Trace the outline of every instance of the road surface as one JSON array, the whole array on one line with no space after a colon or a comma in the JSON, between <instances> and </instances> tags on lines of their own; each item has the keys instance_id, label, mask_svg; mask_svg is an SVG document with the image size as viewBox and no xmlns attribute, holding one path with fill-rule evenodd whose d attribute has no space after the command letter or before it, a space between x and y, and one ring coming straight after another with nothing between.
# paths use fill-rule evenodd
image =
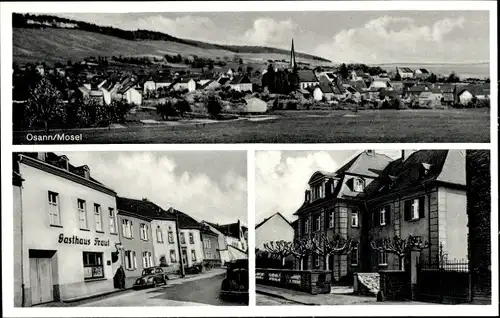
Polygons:
<instances>
[{"instance_id":1,"label":"road surface","mask_svg":"<svg viewBox=\"0 0 500 318\"><path fill-rule=\"evenodd\" d=\"M256 297L256 305L259 306L269 306L290 305L302 305L288 300L287 300L275 297L273 297L265 295L257 294Z\"/></svg>"}]
</instances>

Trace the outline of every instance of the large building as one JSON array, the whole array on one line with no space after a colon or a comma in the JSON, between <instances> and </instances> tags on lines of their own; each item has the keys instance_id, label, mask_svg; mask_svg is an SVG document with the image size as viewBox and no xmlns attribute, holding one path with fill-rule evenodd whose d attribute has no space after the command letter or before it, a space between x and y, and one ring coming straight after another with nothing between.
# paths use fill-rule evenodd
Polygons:
<instances>
[{"instance_id":1,"label":"large building","mask_svg":"<svg viewBox=\"0 0 500 318\"><path fill-rule=\"evenodd\" d=\"M24 180L19 194L22 208L14 211L15 225L20 229L20 245L14 252L19 255L14 259L20 259L22 290L24 297L21 301L22 305L27 306L58 300L67 300L114 290L113 277L121 262L118 256L119 237L116 211L116 192L93 178L87 166L73 166L66 156L61 156L48 152L15 154L13 169Z\"/></svg>"},{"instance_id":2,"label":"large building","mask_svg":"<svg viewBox=\"0 0 500 318\"><path fill-rule=\"evenodd\" d=\"M395 160L371 150L367 150L359 154L335 172L315 172L310 179L304 202L295 214L298 216L296 238L318 238L323 234L330 236L337 234L355 239L358 243L349 255L332 255L328 257L312 254L303 259L303 269L323 269L332 270L333 277L337 280L348 278L355 272L377 271L383 269L399 269L398 259L390 254L378 253L370 248L370 241L378 238L398 236L406 239L410 234L430 243L429 248L422 251L421 257L425 259L436 259L441 245L450 259L454 258L461 259L467 256L467 226L465 183L465 154L458 150L425 150L413 152L403 151L401 158Z\"/></svg>"}]
</instances>

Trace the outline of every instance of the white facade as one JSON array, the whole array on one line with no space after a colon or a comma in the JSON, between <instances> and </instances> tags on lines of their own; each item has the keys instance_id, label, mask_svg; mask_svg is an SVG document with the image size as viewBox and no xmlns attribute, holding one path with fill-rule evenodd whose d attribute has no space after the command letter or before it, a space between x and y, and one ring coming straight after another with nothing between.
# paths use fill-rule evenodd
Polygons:
<instances>
[{"instance_id":1,"label":"white facade","mask_svg":"<svg viewBox=\"0 0 500 318\"><path fill-rule=\"evenodd\" d=\"M231 89L232 89L235 91L243 92L250 91L252 92L253 90L253 84L251 83L239 83L237 84L230 84Z\"/></svg>"},{"instance_id":2,"label":"white facade","mask_svg":"<svg viewBox=\"0 0 500 318\"><path fill-rule=\"evenodd\" d=\"M141 92L134 88L130 88L125 92L124 96L127 102L127 103L137 105L142 105L142 96Z\"/></svg>"},{"instance_id":3,"label":"white facade","mask_svg":"<svg viewBox=\"0 0 500 318\"><path fill-rule=\"evenodd\" d=\"M117 251L116 245L119 241L117 225L115 192L90 180L67 171L47 164L42 161L23 156L19 166L19 171L23 179L22 196L23 215L21 222L23 229L22 266L25 289L25 305L29 305L58 300L64 300L114 290L113 277L121 263L118 257L113 264L112 253Z\"/></svg>"},{"instance_id":4,"label":"white facade","mask_svg":"<svg viewBox=\"0 0 500 318\"><path fill-rule=\"evenodd\" d=\"M289 242L293 242L294 236L294 230L291 224L286 220L279 214L277 213L272 216L266 221L257 228L255 230L255 248L261 250L265 250L264 243L267 243L271 241L278 241L283 240Z\"/></svg>"},{"instance_id":5,"label":"white facade","mask_svg":"<svg viewBox=\"0 0 500 318\"><path fill-rule=\"evenodd\" d=\"M315 86L319 84L319 82L300 82L300 88L302 89L306 89L306 88Z\"/></svg>"},{"instance_id":6,"label":"white facade","mask_svg":"<svg viewBox=\"0 0 500 318\"><path fill-rule=\"evenodd\" d=\"M471 102L473 98L473 96L469 91L465 91L461 93L459 97L460 104L465 105Z\"/></svg>"},{"instance_id":7,"label":"white facade","mask_svg":"<svg viewBox=\"0 0 500 318\"><path fill-rule=\"evenodd\" d=\"M148 92L155 91L156 89L156 84L153 80L149 80L145 82L144 81L143 90L144 94L146 94Z\"/></svg>"},{"instance_id":8,"label":"white facade","mask_svg":"<svg viewBox=\"0 0 500 318\"><path fill-rule=\"evenodd\" d=\"M154 259L156 265L161 266L161 259L164 257L167 263L168 271L178 269L180 264L179 257L180 257L178 249L177 238L177 230L175 221L171 220L154 220L151 222L152 234L154 236L153 243ZM156 235L156 231L159 227L163 236L163 243L158 241Z\"/></svg>"},{"instance_id":9,"label":"white facade","mask_svg":"<svg viewBox=\"0 0 500 318\"><path fill-rule=\"evenodd\" d=\"M179 234L180 236L181 253L181 257L183 257L183 265L189 267L202 262L204 257L203 250L202 242L199 230L195 229L181 229Z\"/></svg>"},{"instance_id":10,"label":"white facade","mask_svg":"<svg viewBox=\"0 0 500 318\"><path fill-rule=\"evenodd\" d=\"M189 93L196 90L196 82L192 79L191 79L187 82L180 82L175 84L174 86L174 90L183 90L187 89Z\"/></svg>"}]
</instances>

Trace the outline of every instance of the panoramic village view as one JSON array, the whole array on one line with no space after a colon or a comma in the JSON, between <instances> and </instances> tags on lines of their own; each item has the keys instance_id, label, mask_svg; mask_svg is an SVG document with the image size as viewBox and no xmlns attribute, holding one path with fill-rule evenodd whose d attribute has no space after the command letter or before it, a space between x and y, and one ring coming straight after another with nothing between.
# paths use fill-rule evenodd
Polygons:
<instances>
[{"instance_id":1,"label":"panoramic village view","mask_svg":"<svg viewBox=\"0 0 500 318\"><path fill-rule=\"evenodd\" d=\"M256 275L256 305L334 305L373 304L491 304L491 230L490 226L491 196L490 154L488 150L408 150L320 151L261 151L256 153Z\"/></svg>"},{"instance_id":2,"label":"panoramic village view","mask_svg":"<svg viewBox=\"0 0 500 318\"><path fill-rule=\"evenodd\" d=\"M348 12L349 20L340 12L308 13L266 13L267 18L249 12L198 14L67 14L51 15L13 14L13 143L18 144L43 143L226 143L263 142L267 143L322 142L489 142L490 121L489 45L488 12L444 12L421 17L415 12ZM328 32L318 24L328 18L340 22ZM240 24L235 25L230 17L241 16ZM238 30L248 25L249 30Z\"/></svg>"},{"instance_id":3,"label":"panoramic village view","mask_svg":"<svg viewBox=\"0 0 500 318\"><path fill-rule=\"evenodd\" d=\"M14 192L14 307L50 307L89 306L93 307L128 306L240 306L248 304L248 237L246 197L246 152L225 153L194 151L190 152L75 152L64 153L44 152L13 153L12 185ZM203 169L204 160L213 162L209 171Z\"/></svg>"}]
</instances>

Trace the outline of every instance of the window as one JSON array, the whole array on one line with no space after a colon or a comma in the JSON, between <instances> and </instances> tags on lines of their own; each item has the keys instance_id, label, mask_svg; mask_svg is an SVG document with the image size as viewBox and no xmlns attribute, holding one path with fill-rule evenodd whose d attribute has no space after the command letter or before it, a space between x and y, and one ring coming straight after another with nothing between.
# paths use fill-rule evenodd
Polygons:
<instances>
[{"instance_id":1,"label":"window","mask_svg":"<svg viewBox=\"0 0 500 318\"><path fill-rule=\"evenodd\" d=\"M104 253L83 252L83 258L84 276L84 280L87 280L100 278L104 278L103 254Z\"/></svg>"},{"instance_id":2,"label":"window","mask_svg":"<svg viewBox=\"0 0 500 318\"><path fill-rule=\"evenodd\" d=\"M209 239L205 239L204 242L204 248L211 248L211 243Z\"/></svg>"},{"instance_id":3,"label":"window","mask_svg":"<svg viewBox=\"0 0 500 318\"><path fill-rule=\"evenodd\" d=\"M148 230L149 228L147 224L141 223L140 226L140 238L147 241L148 239Z\"/></svg>"},{"instance_id":4,"label":"window","mask_svg":"<svg viewBox=\"0 0 500 318\"><path fill-rule=\"evenodd\" d=\"M351 227L358 227L359 225L359 218L358 211L352 211L351 214Z\"/></svg>"},{"instance_id":5,"label":"window","mask_svg":"<svg viewBox=\"0 0 500 318\"><path fill-rule=\"evenodd\" d=\"M168 239L169 243L174 243L174 237L173 233L172 228L170 225L168 228Z\"/></svg>"},{"instance_id":6,"label":"window","mask_svg":"<svg viewBox=\"0 0 500 318\"><path fill-rule=\"evenodd\" d=\"M152 253L150 252L143 252L142 254L143 264L143 268L148 268L153 266L152 261Z\"/></svg>"},{"instance_id":7,"label":"window","mask_svg":"<svg viewBox=\"0 0 500 318\"><path fill-rule=\"evenodd\" d=\"M185 237L183 232L181 232L180 235L180 240L181 244L185 244L186 242L185 241Z\"/></svg>"},{"instance_id":8,"label":"window","mask_svg":"<svg viewBox=\"0 0 500 318\"><path fill-rule=\"evenodd\" d=\"M378 261L379 265L387 265L387 253L385 252L378 251Z\"/></svg>"},{"instance_id":9,"label":"window","mask_svg":"<svg viewBox=\"0 0 500 318\"><path fill-rule=\"evenodd\" d=\"M329 213L329 220L328 227L330 228L334 228L334 221L335 215L334 210L331 210Z\"/></svg>"},{"instance_id":10,"label":"window","mask_svg":"<svg viewBox=\"0 0 500 318\"><path fill-rule=\"evenodd\" d=\"M129 238L133 238L134 236L134 225L131 220L123 219L122 222L123 232L123 236Z\"/></svg>"},{"instance_id":11,"label":"window","mask_svg":"<svg viewBox=\"0 0 500 318\"><path fill-rule=\"evenodd\" d=\"M196 254L195 250L191 250L191 257L193 262L197 261L196 260Z\"/></svg>"},{"instance_id":12,"label":"window","mask_svg":"<svg viewBox=\"0 0 500 318\"><path fill-rule=\"evenodd\" d=\"M316 185L312 186L312 196L313 200L314 200L325 197L324 196L324 193L325 189L323 185L324 184L318 184L320 185Z\"/></svg>"},{"instance_id":13,"label":"window","mask_svg":"<svg viewBox=\"0 0 500 318\"><path fill-rule=\"evenodd\" d=\"M320 228L321 219L319 215L314 217L314 230L319 232Z\"/></svg>"},{"instance_id":14,"label":"window","mask_svg":"<svg viewBox=\"0 0 500 318\"><path fill-rule=\"evenodd\" d=\"M171 263L175 263L177 262L176 257L176 255L175 250L170 250L170 257Z\"/></svg>"},{"instance_id":15,"label":"window","mask_svg":"<svg viewBox=\"0 0 500 318\"><path fill-rule=\"evenodd\" d=\"M354 180L354 191L357 192L363 192L364 188L364 183L362 179L356 178Z\"/></svg>"},{"instance_id":16,"label":"window","mask_svg":"<svg viewBox=\"0 0 500 318\"><path fill-rule=\"evenodd\" d=\"M305 227L304 232L305 234L309 233L309 220L308 217L305 221Z\"/></svg>"},{"instance_id":17,"label":"window","mask_svg":"<svg viewBox=\"0 0 500 318\"><path fill-rule=\"evenodd\" d=\"M408 221L417 220L425 217L425 197L421 196L423 197L415 198L410 200L406 200L405 202L404 209L404 216L406 221Z\"/></svg>"},{"instance_id":18,"label":"window","mask_svg":"<svg viewBox=\"0 0 500 318\"><path fill-rule=\"evenodd\" d=\"M95 227L96 231L102 232L103 231L102 222L101 206L98 204L94 204L94 209Z\"/></svg>"},{"instance_id":19,"label":"window","mask_svg":"<svg viewBox=\"0 0 500 318\"><path fill-rule=\"evenodd\" d=\"M320 264L320 260L318 255L317 254L313 254L313 260L314 266L315 268L319 268Z\"/></svg>"},{"instance_id":20,"label":"window","mask_svg":"<svg viewBox=\"0 0 500 318\"><path fill-rule=\"evenodd\" d=\"M189 232L189 240L190 244L194 244L194 236L192 232Z\"/></svg>"},{"instance_id":21,"label":"window","mask_svg":"<svg viewBox=\"0 0 500 318\"><path fill-rule=\"evenodd\" d=\"M351 263L352 266L357 266L358 264L359 253L358 252L358 247L356 246L355 245L351 251L350 255Z\"/></svg>"},{"instance_id":22,"label":"window","mask_svg":"<svg viewBox=\"0 0 500 318\"><path fill-rule=\"evenodd\" d=\"M110 229L110 233L117 233L116 225L116 221L114 209L113 208L109 208L109 219Z\"/></svg>"},{"instance_id":23,"label":"window","mask_svg":"<svg viewBox=\"0 0 500 318\"><path fill-rule=\"evenodd\" d=\"M124 252L125 258L125 269L130 270L134 270L137 268L136 259L136 253L133 251L128 250Z\"/></svg>"},{"instance_id":24,"label":"window","mask_svg":"<svg viewBox=\"0 0 500 318\"><path fill-rule=\"evenodd\" d=\"M208 259L212 259L212 253L209 251L208 251L204 254L206 254L206 258Z\"/></svg>"},{"instance_id":25,"label":"window","mask_svg":"<svg viewBox=\"0 0 500 318\"><path fill-rule=\"evenodd\" d=\"M49 216L50 224L52 225L61 226L61 222L59 204L59 196L57 193L49 191L48 193L49 209Z\"/></svg>"},{"instance_id":26,"label":"window","mask_svg":"<svg viewBox=\"0 0 500 318\"><path fill-rule=\"evenodd\" d=\"M379 213L379 225L386 225L386 211L385 207L381 207L383 208L380 208Z\"/></svg>"},{"instance_id":27,"label":"window","mask_svg":"<svg viewBox=\"0 0 500 318\"><path fill-rule=\"evenodd\" d=\"M77 199L78 212L79 218L79 223L80 229L88 229L87 215L86 212L86 204L85 200Z\"/></svg>"},{"instance_id":28,"label":"window","mask_svg":"<svg viewBox=\"0 0 500 318\"><path fill-rule=\"evenodd\" d=\"M163 236L160 226L158 226L156 231L157 241L159 243L163 243Z\"/></svg>"}]
</instances>

